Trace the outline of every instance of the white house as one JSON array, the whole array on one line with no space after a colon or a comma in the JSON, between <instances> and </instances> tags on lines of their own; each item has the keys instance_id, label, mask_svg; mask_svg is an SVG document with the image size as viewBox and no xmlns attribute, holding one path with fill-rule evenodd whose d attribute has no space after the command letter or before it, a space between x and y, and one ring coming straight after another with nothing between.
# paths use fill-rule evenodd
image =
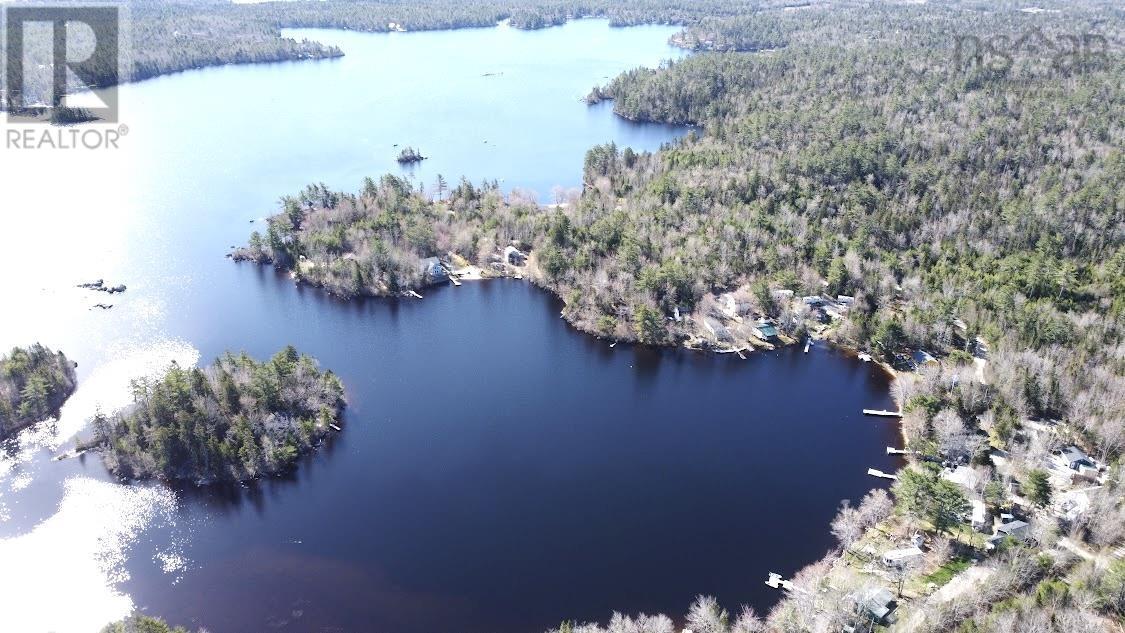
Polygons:
<instances>
[{"instance_id":1,"label":"white house","mask_svg":"<svg viewBox=\"0 0 1125 633\"><path fill-rule=\"evenodd\" d=\"M986 507L982 501L974 499L970 501L971 507L971 516L970 521L971 525L974 530L982 532L986 531L990 524Z\"/></svg>"},{"instance_id":2,"label":"white house","mask_svg":"<svg viewBox=\"0 0 1125 633\"><path fill-rule=\"evenodd\" d=\"M882 560L883 564L889 567L893 567L902 568L919 559L924 555L921 549L917 547L910 547L901 549L889 550L882 555Z\"/></svg>"}]
</instances>

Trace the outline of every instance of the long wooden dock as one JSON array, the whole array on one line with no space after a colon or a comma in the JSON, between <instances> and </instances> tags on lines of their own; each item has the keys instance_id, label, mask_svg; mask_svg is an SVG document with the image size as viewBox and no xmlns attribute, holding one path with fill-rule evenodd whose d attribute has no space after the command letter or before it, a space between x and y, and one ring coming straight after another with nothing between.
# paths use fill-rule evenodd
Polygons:
<instances>
[{"instance_id":1,"label":"long wooden dock","mask_svg":"<svg viewBox=\"0 0 1125 633\"><path fill-rule=\"evenodd\" d=\"M875 477L888 479L892 480L896 480L898 479L896 475L891 474L872 468L868 468L867 474Z\"/></svg>"},{"instance_id":2,"label":"long wooden dock","mask_svg":"<svg viewBox=\"0 0 1125 633\"><path fill-rule=\"evenodd\" d=\"M869 409L863 409L862 412L864 415L888 417L902 417L902 413L898 411L881 410Z\"/></svg>"},{"instance_id":3,"label":"long wooden dock","mask_svg":"<svg viewBox=\"0 0 1125 633\"><path fill-rule=\"evenodd\" d=\"M916 452L911 450L903 449L899 449L892 447L888 446L886 449L886 454L891 455L906 455L913 454Z\"/></svg>"}]
</instances>

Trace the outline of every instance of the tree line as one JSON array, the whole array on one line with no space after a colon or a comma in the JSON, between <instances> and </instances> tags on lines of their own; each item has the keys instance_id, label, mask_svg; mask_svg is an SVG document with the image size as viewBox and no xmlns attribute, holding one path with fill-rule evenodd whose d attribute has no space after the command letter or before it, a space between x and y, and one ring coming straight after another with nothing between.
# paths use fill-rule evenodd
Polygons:
<instances>
[{"instance_id":1,"label":"tree line","mask_svg":"<svg viewBox=\"0 0 1125 633\"><path fill-rule=\"evenodd\" d=\"M39 344L24 348L16 347L0 359L0 440L5 439L21 429L56 414L76 388L77 381L74 363L61 352L55 352Z\"/></svg>"},{"instance_id":2,"label":"tree line","mask_svg":"<svg viewBox=\"0 0 1125 633\"><path fill-rule=\"evenodd\" d=\"M266 362L258 362L244 354L236 355L229 352L205 369L180 367L173 364L159 380L140 379L133 381L134 405L112 416L99 415L93 420L94 440L86 446L99 448L110 471L126 479L180 480L200 483L240 481L283 472L294 467L299 457L314 448L338 426L345 405L343 383L330 371L319 371L315 360L288 346Z\"/></svg>"}]
</instances>

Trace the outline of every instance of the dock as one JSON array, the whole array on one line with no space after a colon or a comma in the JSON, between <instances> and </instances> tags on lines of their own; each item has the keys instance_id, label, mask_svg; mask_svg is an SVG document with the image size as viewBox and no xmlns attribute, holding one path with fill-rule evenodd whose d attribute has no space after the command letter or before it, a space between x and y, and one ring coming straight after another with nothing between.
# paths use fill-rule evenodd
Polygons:
<instances>
[{"instance_id":1,"label":"dock","mask_svg":"<svg viewBox=\"0 0 1125 633\"><path fill-rule=\"evenodd\" d=\"M424 297L421 295L414 290L410 290L406 293L410 296L418 299L422 299Z\"/></svg>"},{"instance_id":2,"label":"dock","mask_svg":"<svg viewBox=\"0 0 1125 633\"><path fill-rule=\"evenodd\" d=\"M861 353L857 355L859 359L864 362L871 362L873 359L871 355L866 353Z\"/></svg>"},{"instance_id":3,"label":"dock","mask_svg":"<svg viewBox=\"0 0 1125 633\"><path fill-rule=\"evenodd\" d=\"M871 409L863 409L862 412L865 415L873 416L892 417L902 417L902 413L898 411L879 410Z\"/></svg>"},{"instance_id":4,"label":"dock","mask_svg":"<svg viewBox=\"0 0 1125 633\"><path fill-rule=\"evenodd\" d=\"M779 573L770 572L766 581L765 582L766 585L776 589L782 589L788 591L793 591L793 586L792 581L783 579Z\"/></svg>"},{"instance_id":5,"label":"dock","mask_svg":"<svg viewBox=\"0 0 1125 633\"><path fill-rule=\"evenodd\" d=\"M888 446L886 449L886 454L891 455L909 455L915 452L910 450L904 449L898 449Z\"/></svg>"},{"instance_id":6,"label":"dock","mask_svg":"<svg viewBox=\"0 0 1125 633\"><path fill-rule=\"evenodd\" d=\"M808 353L811 346L811 338L807 338L805 344L804 349L804 353Z\"/></svg>"},{"instance_id":7,"label":"dock","mask_svg":"<svg viewBox=\"0 0 1125 633\"><path fill-rule=\"evenodd\" d=\"M342 431L341 427L333 423L330 423L329 426L333 429L338 432Z\"/></svg>"},{"instance_id":8,"label":"dock","mask_svg":"<svg viewBox=\"0 0 1125 633\"><path fill-rule=\"evenodd\" d=\"M743 350L736 350L736 354L743 360L746 360L747 358L743 352Z\"/></svg>"},{"instance_id":9,"label":"dock","mask_svg":"<svg viewBox=\"0 0 1125 633\"><path fill-rule=\"evenodd\" d=\"M450 276L449 278L453 286L461 286L462 284L460 280L456 277L454 276Z\"/></svg>"},{"instance_id":10,"label":"dock","mask_svg":"<svg viewBox=\"0 0 1125 633\"><path fill-rule=\"evenodd\" d=\"M896 475L891 474L872 468L868 468L867 474L875 477L893 480L897 480L898 479Z\"/></svg>"}]
</instances>

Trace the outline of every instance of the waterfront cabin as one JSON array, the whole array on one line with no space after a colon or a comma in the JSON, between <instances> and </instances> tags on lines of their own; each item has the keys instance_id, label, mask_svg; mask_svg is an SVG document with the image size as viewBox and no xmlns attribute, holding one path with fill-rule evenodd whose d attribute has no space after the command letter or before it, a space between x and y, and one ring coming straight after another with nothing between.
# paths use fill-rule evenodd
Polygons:
<instances>
[{"instance_id":1,"label":"waterfront cabin","mask_svg":"<svg viewBox=\"0 0 1125 633\"><path fill-rule=\"evenodd\" d=\"M778 337L778 332L774 324L767 319L763 318L756 322L752 329L752 333L758 338L766 341L770 341Z\"/></svg>"},{"instance_id":2,"label":"waterfront cabin","mask_svg":"<svg viewBox=\"0 0 1125 633\"><path fill-rule=\"evenodd\" d=\"M503 262L507 264L518 266L523 265L526 260L527 255L514 246L508 245L503 252Z\"/></svg>"},{"instance_id":3,"label":"waterfront cabin","mask_svg":"<svg viewBox=\"0 0 1125 633\"><path fill-rule=\"evenodd\" d=\"M426 283L431 284L435 284L448 280L448 274L438 257L429 257L421 260L420 267L422 275Z\"/></svg>"}]
</instances>

